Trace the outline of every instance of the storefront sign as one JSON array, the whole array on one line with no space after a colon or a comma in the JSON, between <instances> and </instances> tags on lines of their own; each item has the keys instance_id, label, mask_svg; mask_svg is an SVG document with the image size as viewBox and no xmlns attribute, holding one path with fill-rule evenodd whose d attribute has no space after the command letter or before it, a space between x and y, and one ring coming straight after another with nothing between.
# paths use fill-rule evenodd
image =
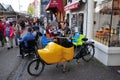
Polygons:
<instances>
[{"instance_id":1,"label":"storefront sign","mask_svg":"<svg viewBox=\"0 0 120 80\"><path fill-rule=\"evenodd\" d=\"M46 7L46 12L47 10L52 10L53 13L55 10L56 7L59 11L63 13L64 12L64 8L63 8L63 0L50 0L49 4L47 5L47 7ZM53 9L53 10L52 9ZM57 12L57 11L56 12Z\"/></svg>"},{"instance_id":2,"label":"storefront sign","mask_svg":"<svg viewBox=\"0 0 120 80\"><path fill-rule=\"evenodd\" d=\"M74 9L78 8L78 3L78 2L71 5L65 7L64 9L65 11Z\"/></svg>"}]
</instances>

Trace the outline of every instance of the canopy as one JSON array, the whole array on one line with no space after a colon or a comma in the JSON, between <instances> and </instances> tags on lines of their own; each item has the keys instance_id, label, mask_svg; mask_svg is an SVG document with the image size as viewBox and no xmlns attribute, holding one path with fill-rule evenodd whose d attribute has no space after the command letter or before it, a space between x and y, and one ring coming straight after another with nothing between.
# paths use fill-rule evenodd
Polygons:
<instances>
[{"instance_id":1,"label":"canopy","mask_svg":"<svg viewBox=\"0 0 120 80\"><path fill-rule=\"evenodd\" d=\"M48 10L52 10L50 11L55 12L60 11L62 14L64 11L64 10L63 6L64 8L63 4L63 0L50 0L50 1L46 8L46 12Z\"/></svg>"},{"instance_id":2,"label":"canopy","mask_svg":"<svg viewBox=\"0 0 120 80\"><path fill-rule=\"evenodd\" d=\"M103 14L111 14L111 13L115 15L119 15L120 14L120 1L119 0L114 0L114 1L111 0L111 1L106 1L106 2L105 1L101 5L100 13L103 13ZM113 4L113 5L112 5ZM113 7L112 7L113 6Z\"/></svg>"}]
</instances>

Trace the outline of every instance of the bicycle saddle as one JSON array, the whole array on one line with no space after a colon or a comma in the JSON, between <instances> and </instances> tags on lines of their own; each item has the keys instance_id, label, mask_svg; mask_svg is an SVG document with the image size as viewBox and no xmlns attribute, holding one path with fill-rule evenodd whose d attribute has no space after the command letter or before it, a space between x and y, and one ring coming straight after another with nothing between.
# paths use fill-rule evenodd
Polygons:
<instances>
[{"instance_id":1,"label":"bicycle saddle","mask_svg":"<svg viewBox=\"0 0 120 80\"><path fill-rule=\"evenodd\" d=\"M81 40L86 41L88 40L88 38L84 38Z\"/></svg>"}]
</instances>

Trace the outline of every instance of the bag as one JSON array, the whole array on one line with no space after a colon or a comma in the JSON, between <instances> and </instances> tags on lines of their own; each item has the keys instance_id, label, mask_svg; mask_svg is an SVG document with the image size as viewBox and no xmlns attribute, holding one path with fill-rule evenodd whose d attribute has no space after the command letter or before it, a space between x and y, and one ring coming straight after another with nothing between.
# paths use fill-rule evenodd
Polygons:
<instances>
[{"instance_id":1,"label":"bag","mask_svg":"<svg viewBox=\"0 0 120 80\"><path fill-rule=\"evenodd\" d=\"M14 28L12 27L10 27L10 38L13 38L14 36Z\"/></svg>"},{"instance_id":2,"label":"bag","mask_svg":"<svg viewBox=\"0 0 120 80\"><path fill-rule=\"evenodd\" d=\"M23 30L20 30L20 34L23 34Z\"/></svg>"}]
</instances>

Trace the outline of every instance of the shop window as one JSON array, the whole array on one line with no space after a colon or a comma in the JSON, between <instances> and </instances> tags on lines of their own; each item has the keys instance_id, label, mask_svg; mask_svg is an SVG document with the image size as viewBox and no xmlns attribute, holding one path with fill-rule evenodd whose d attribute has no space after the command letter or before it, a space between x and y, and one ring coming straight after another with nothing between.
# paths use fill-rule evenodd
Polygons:
<instances>
[{"instance_id":1,"label":"shop window","mask_svg":"<svg viewBox=\"0 0 120 80\"><path fill-rule=\"evenodd\" d=\"M75 31L76 33L77 21L77 14L73 14L71 20L71 27L74 33Z\"/></svg>"},{"instance_id":2,"label":"shop window","mask_svg":"<svg viewBox=\"0 0 120 80\"><path fill-rule=\"evenodd\" d=\"M109 0L105 2L102 2L99 12L95 13L94 22L95 22L94 27L94 39L99 42L107 46L112 47L120 47L120 1L118 0Z\"/></svg>"},{"instance_id":3,"label":"shop window","mask_svg":"<svg viewBox=\"0 0 120 80\"><path fill-rule=\"evenodd\" d=\"M73 17L71 19L71 26L74 30L75 28L75 32L80 32L78 33L83 34L83 28L84 18L84 14L82 13L78 13L80 14L73 14Z\"/></svg>"},{"instance_id":4,"label":"shop window","mask_svg":"<svg viewBox=\"0 0 120 80\"><path fill-rule=\"evenodd\" d=\"M72 3L72 0L68 0L68 4L69 2Z\"/></svg>"},{"instance_id":5,"label":"shop window","mask_svg":"<svg viewBox=\"0 0 120 80\"><path fill-rule=\"evenodd\" d=\"M72 22L72 27L76 27L77 25L77 14L73 14L73 16L71 20Z\"/></svg>"}]
</instances>

